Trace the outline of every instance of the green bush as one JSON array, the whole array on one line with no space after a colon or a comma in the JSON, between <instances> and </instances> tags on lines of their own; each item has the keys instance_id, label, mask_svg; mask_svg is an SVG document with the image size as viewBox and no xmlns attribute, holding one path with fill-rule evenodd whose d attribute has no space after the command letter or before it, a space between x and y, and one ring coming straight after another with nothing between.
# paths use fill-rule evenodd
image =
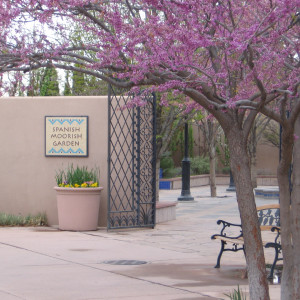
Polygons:
<instances>
[{"instance_id":1,"label":"green bush","mask_svg":"<svg viewBox=\"0 0 300 300\"><path fill-rule=\"evenodd\" d=\"M163 173L163 177L166 178L172 178L181 176L182 172L182 168L180 167L176 167L178 168L172 168L166 169Z\"/></svg>"},{"instance_id":2,"label":"green bush","mask_svg":"<svg viewBox=\"0 0 300 300\"><path fill-rule=\"evenodd\" d=\"M165 152L162 156L161 160L160 161L160 168L162 169L163 173L163 177L166 178L166 177L168 178L172 177L171 173L174 171L172 171L174 168L174 162L170 152Z\"/></svg>"},{"instance_id":3,"label":"green bush","mask_svg":"<svg viewBox=\"0 0 300 300\"><path fill-rule=\"evenodd\" d=\"M209 159L208 157L204 157L196 156L198 157L191 158L191 175L198 175L205 174L209 174L210 170L210 166Z\"/></svg>"},{"instance_id":4,"label":"green bush","mask_svg":"<svg viewBox=\"0 0 300 300\"><path fill-rule=\"evenodd\" d=\"M0 213L0 226L47 226L47 219L46 214L39 214L32 216L33 215L23 216L18 216L4 213Z\"/></svg>"},{"instance_id":5,"label":"green bush","mask_svg":"<svg viewBox=\"0 0 300 300\"><path fill-rule=\"evenodd\" d=\"M164 172L164 170L174 168L174 162L170 152L167 152L163 154L161 159L160 162L160 166L163 170Z\"/></svg>"},{"instance_id":6,"label":"green bush","mask_svg":"<svg viewBox=\"0 0 300 300\"><path fill-rule=\"evenodd\" d=\"M228 165L227 167L223 167L222 170L222 174L226 174L226 175L230 174L230 168Z\"/></svg>"}]
</instances>

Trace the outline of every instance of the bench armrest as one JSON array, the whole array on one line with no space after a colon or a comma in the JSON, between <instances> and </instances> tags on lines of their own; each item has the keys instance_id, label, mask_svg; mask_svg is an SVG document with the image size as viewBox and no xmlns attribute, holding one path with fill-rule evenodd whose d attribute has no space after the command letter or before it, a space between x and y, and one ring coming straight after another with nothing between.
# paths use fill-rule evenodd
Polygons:
<instances>
[{"instance_id":1,"label":"bench armrest","mask_svg":"<svg viewBox=\"0 0 300 300\"><path fill-rule=\"evenodd\" d=\"M271 229L272 232L278 231L276 232L280 234L280 232L281 228L276 226L273 226Z\"/></svg>"},{"instance_id":2,"label":"bench armrest","mask_svg":"<svg viewBox=\"0 0 300 300\"><path fill-rule=\"evenodd\" d=\"M229 238L234 239L235 239L239 238L243 236L241 224L236 224L232 223L222 220L218 220L217 223L218 225L222 225L222 227L220 233L221 234L216 234L212 236L211 235L211 239L215 239L216 236L220 236ZM240 232L236 235L235 236L231 235L227 235L229 234L225 231L230 227L236 227L240 228Z\"/></svg>"},{"instance_id":3,"label":"bench armrest","mask_svg":"<svg viewBox=\"0 0 300 300\"><path fill-rule=\"evenodd\" d=\"M273 242L268 242L267 244L266 242L265 248L278 248L276 249L281 250L282 249L281 244L280 244Z\"/></svg>"},{"instance_id":4,"label":"bench armrest","mask_svg":"<svg viewBox=\"0 0 300 300\"><path fill-rule=\"evenodd\" d=\"M279 250L281 249L280 236L280 227L277 227L275 226L271 228L272 233L273 232L277 232L276 236L274 240L274 242L269 242L264 246L267 248L278 248Z\"/></svg>"},{"instance_id":5,"label":"bench armrest","mask_svg":"<svg viewBox=\"0 0 300 300\"><path fill-rule=\"evenodd\" d=\"M273 232L277 232L277 234L274 241L276 244L280 244L280 237L281 231L280 227L277 227L275 226L271 228L272 233Z\"/></svg>"}]
</instances>

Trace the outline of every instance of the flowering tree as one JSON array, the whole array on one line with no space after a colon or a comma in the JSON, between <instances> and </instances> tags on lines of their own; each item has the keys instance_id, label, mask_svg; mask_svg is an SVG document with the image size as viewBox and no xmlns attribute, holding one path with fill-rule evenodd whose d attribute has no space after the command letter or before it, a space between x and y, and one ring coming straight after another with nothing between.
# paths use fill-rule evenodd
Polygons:
<instances>
[{"instance_id":1,"label":"flowering tree","mask_svg":"<svg viewBox=\"0 0 300 300\"><path fill-rule=\"evenodd\" d=\"M214 0L210 1L198 0L60 0L13 0L0 0L0 19L2 31L0 33L0 74L11 71L24 72L42 67L52 67L81 72L95 76L119 87L130 88L136 93L141 85L148 88L143 92L158 91L162 93L172 90L175 94L182 93L194 100L216 118L225 132L230 150L231 166L236 186L237 196L244 236L251 300L269 299L263 250L252 187L249 160L247 153L247 141L250 130L258 112L263 113L283 124L287 134L287 156L289 161L292 145L293 128L300 110L299 92L299 16L300 0ZM87 40L83 37L80 45L72 46L68 39L68 27L71 22L88 35ZM299 298L300 293L298 285L287 281L285 276L282 295L284 299L288 299L288 289ZM295 258L283 242L285 262ZM32 22L37 23L34 40L26 26ZM287 233L286 238L291 237L290 227L288 221L282 222L283 232ZM285 107L291 109L290 119L286 120L282 111ZM143 105L142 97L135 97L134 104ZM298 271L296 281L300 282L298 266ZM286 214L289 206L284 205ZM293 241L300 238L293 235Z\"/></svg>"}]
</instances>

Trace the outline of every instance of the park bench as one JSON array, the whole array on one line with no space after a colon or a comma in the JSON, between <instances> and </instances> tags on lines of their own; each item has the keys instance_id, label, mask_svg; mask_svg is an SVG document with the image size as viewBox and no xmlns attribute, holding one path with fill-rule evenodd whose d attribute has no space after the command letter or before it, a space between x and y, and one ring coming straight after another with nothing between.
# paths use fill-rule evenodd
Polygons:
<instances>
[{"instance_id":1,"label":"park bench","mask_svg":"<svg viewBox=\"0 0 300 300\"><path fill-rule=\"evenodd\" d=\"M264 205L257 208L259 223L262 232L267 231L275 232L277 234L271 237L275 237L273 242L266 241L265 242L263 238L263 244L265 248L274 248L275 254L273 263L268 278L271 279L273 278L274 270L278 261L282 259L281 254L280 231L280 208L279 204L271 204L269 205ZM223 252L229 251L236 252L242 250L245 254L244 242L242 228L240 224L235 224L227 222L223 220L218 220L217 224L222 226L220 233L212 235L211 239L221 240L221 248L217 259L217 263L215 268L220 268L220 263Z\"/></svg>"}]
</instances>

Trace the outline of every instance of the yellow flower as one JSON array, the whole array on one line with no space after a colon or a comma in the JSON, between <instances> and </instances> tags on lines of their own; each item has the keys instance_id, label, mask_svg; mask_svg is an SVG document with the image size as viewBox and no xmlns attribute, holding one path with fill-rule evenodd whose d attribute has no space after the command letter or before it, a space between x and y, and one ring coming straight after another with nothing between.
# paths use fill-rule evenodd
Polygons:
<instances>
[{"instance_id":1,"label":"yellow flower","mask_svg":"<svg viewBox=\"0 0 300 300\"><path fill-rule=\"evenodd\" d=\"M81 186L78 184L73 185L76 187L74 188L77 188Z\"/></svg>"},{"instance_id":2,"label":"yellow flower","mask_svg":"<svg viewBox=\"0 0 300 300\"><path fill-rule=\"evenodd\" d=\"M92 187L97 187L98 185L98 183L96 182L90 185Z\"/></svg>"},{"instance_id":3,"label":"yellow flower","mask_svg":"<svg viewBox=\"0 0 300 300\"><path fill-rule=\"evenodd\" d=\"M86 182L82 184L81 183L81 187L87 187L87 183Z\"/></svg>"}]
</instances>

